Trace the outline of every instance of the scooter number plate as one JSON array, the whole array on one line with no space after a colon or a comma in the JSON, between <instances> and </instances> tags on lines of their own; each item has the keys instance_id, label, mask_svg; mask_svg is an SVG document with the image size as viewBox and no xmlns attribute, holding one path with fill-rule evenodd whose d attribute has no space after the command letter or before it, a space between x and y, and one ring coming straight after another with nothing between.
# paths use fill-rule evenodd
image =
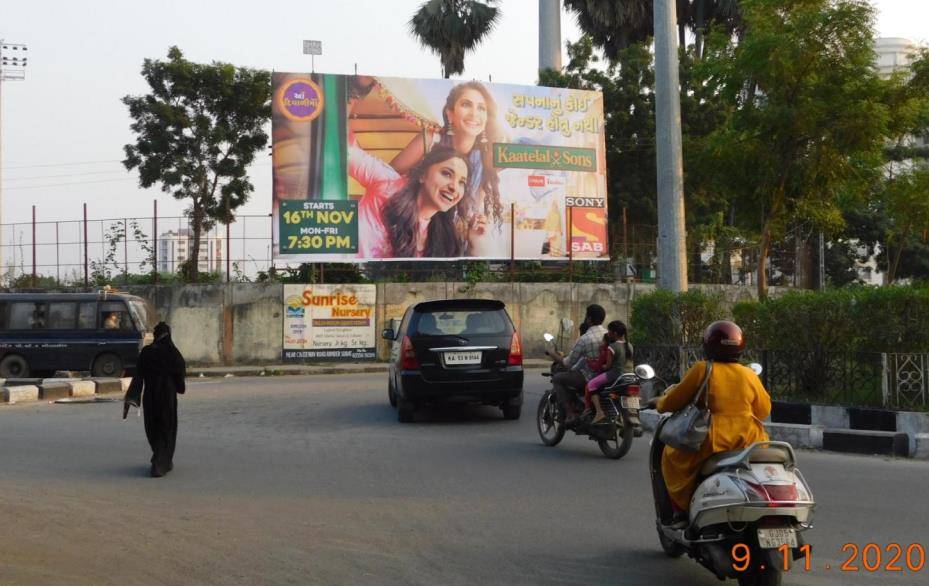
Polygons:
<instances>
[{"instance_id":1,"label":"scooter number plate","mask_svg":"<svg viewBox=\"0 0 929 586\"><path fill-rule=\"evenodd\" d=\"M625 397L621 397L621 404L623 408L628 409L639 409L640 407L639 397L633 396L629 397L623 396Z\"/></svg>"},{"instance_id":2,"label":"scooter number plate","mask_svg":"<svg viewBox=\"0 0 929 586\"><path fill-rule=\"evenodd\" d=\"M791 528L769 528L765 529L758 529L758 539L760 547L766 549L776 549L786 544L791 548L798 548L798 543L795 529Z\"/></svg>"}]
</instances>

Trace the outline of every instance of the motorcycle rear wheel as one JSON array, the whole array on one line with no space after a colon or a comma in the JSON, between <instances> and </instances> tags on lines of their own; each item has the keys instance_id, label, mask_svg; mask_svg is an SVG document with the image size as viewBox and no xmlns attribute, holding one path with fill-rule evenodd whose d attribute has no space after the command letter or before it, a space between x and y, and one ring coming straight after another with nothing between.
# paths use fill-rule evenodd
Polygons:
<instances>
[{"instance_id":1,"label":"motorcycle rear wheel","mask_svg":"<svg viewBox=\"0 0 929 586\"><path fill-rule=\"evenodd\" d=\"M614 459L620 459L630 450L634 435L634 430L627 414L624 410L620 409L618 417L619 420L618 425L614 425L612 438L608 440L598 440L598 444L602 452L607 458Z\"/></svg>"},{"instance_id":2,"label":"motorcycle rear wheel","mask_svg":"<svg viewBox=\"0 0 929 586\"><path fill-rule=\"evenodd\" d=\"M562 410L553 391L550 390L543 394L538 407L536 422L539 435L544 445L551 447L556 446L563 438L565 434L564 415Z\"/></svg>"}]
</instances>

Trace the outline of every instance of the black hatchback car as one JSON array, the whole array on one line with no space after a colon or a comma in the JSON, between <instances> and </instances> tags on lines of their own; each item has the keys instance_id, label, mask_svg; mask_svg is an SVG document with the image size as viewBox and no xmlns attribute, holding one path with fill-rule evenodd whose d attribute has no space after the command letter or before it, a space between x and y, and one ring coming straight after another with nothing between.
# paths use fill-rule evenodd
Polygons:
<instances>
[{"instance_id":1,"label":"black hatchback car","mask_svg":"<svg viewBox=\"0 0 929 586\"><path fill-rule=\"evenodd\" d=\"M399 422L412 422L416 409L427 404L454 402L470 402L501 407L504 418L514 420L520 417L523 395L523 362L520 338L502 302L494 300L470 299L454 299L422 302L411 306L407 309L396 332L388 327L383 333L383 338L392 342L389 371L388 394L391 405L397 408Z\"/></svg>"}]
</instances>

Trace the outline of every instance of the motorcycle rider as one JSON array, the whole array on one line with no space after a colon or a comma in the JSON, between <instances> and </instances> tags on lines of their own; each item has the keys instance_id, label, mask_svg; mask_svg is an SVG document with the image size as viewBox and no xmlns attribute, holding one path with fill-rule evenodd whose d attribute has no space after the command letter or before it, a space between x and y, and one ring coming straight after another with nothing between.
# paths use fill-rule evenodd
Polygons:
<instances>
[{"instance_id":1,"label":"motorcycle rider","mask_svg":"<svg viewBox=\"0 0 929 586\"><path fill-rule=\"evenodd\" d=\"M708 435L698 452L680 450L666 445L662 455L661 470L674 510L674 525L685 525L690 501L697 485L698 474L703 462L716 453L744 448L753 443L769 440L762 422L771 412L771 399L757 375L749 368L738 363L745 346L745 340L741 329L733 322L724 320L711 323L704 332L703 345L706 360L714 362L705 396L700 401L708 406L712 415ZM707 369L707 361L700 361L692 366L678 384L673 386L663 395L649 400L649 406L656 408L659 413L676 412L689 404L700 388Z\"/></svg>"},{"instance_id":2,"label":"motorcycle rider","mask_svg":"<svg viewBox=\"0 0 929 586\"><path fill-rule=\"evenodd\" d=\"M574 424L577 418L572 399L572 394L576 394L582 390L587 382L597 374L589 366L588 359L597 359L603 338L607 331L602 325L605 319L606 313L603 307L597 304L587 305L583 326L586 326L586 331L578 339L566 357L552 347L545 351L551 358L564 366L567 370L562 372L554 373L552 379L553 387L560 404L566 415L565 425L569 426Z\"/></svg>"}]
</instances>

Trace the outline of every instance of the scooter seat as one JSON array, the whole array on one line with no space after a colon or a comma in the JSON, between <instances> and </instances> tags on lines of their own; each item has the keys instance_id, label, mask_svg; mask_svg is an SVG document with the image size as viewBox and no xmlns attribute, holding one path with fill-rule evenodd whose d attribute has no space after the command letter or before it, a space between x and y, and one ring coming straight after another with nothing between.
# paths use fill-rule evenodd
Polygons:
<instances>
[{"instance_id":1,"label":"scooter seat","mask_svg":"<svg viewBox=\"0 0 929 586\"><path fill-rule=\"evenodd\" d=\"M720 469L734 466L743 463L740 457L744 452L744 450L735 450L715 454L706 460L702 466L700 472L703 477L707 477ZM790 462L790 454L782 449L770 447L758 447L751 452L748 461L750 463L767 463L786 464Z\"/></svg>"}]
</instances>

